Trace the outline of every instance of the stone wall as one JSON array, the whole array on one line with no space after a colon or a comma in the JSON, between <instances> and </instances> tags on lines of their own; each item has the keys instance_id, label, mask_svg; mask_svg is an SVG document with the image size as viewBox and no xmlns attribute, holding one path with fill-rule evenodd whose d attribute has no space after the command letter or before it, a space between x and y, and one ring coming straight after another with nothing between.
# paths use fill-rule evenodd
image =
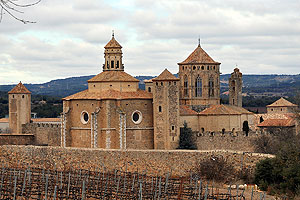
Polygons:
<instances>
[{"instance_id":1,"label":"stone wall","mask_svg":"<svg viewBox=\"0 0 300 200\"><path fill-rule=\"evenodd\" d=\"M6 144L15 145L33 145L34 143L34 135L28 134L30 135L18 134L19 135L13 134L0 134L0 145L8 145Z\"/></svg>"},{"instance_id":2,"label":"stone wall","mask_svg":"<svg viewBox=\"0 0 300 200\"><path fill-rule=\"evenodd\" d=\"M32 146L0 146L0 160L5 166L12 167L18 167L23 168L28 166L42 168L63 170L76 169L97 170L104 166L109 170L119 169L124 170L133 171L137 170L141 172L147 170L147 174L164 174L171 171L173 176L187 176L192 169L202 160L209 159L213 156L223 157L237 169L241 169L241 166L253 169L256 163L260 160L269 157L273 157L273 155L249 153L234 151L222 151L224 150L206 151L160 150L113 150L95 149L73 148L50 147Z\"/></svg>"},{"instance_id":3,"label":"stone wall","mask_svg":"<svg viewBox=\"0 0 300 200\"><path fill-rule=\"evenodd\" d=\"M34 145L39 145L56 146L60 146L61 144L61 126L60 124L42 123L28 123L22 126L22 130L23 134L29 134L34 135Z\"/></svg>"},{"instance_id":4,"label":"stone wall","mask_svg":"<svg viewBox=\"0 0 300 200\"><path fill-rule=\"evenodd\" d=\"M199 133L195 133L194 136L198 150L212 150L216 149L227 150L244 151L249 152L254 152L254 149L253 140L258 137L255 133L252 132L246 137L243 132L236 132L234 136L229 133L225 133L223 136L222 133L216 132L218 133L207 133L207 132L203 134L203 135Z\"/></svg>"}]
</instances>

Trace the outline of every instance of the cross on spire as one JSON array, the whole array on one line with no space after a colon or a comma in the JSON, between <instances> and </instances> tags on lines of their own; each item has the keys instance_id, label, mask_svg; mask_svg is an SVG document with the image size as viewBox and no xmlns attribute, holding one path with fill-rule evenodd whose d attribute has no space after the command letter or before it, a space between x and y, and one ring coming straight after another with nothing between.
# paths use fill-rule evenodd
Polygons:
<instances>
[{"instance_id":1,"label":"cross on spire","mask_svg":"<svg viewBox=\"0 0 300 200\"><path fill-rule=\"evenodd\" d=\"M112 30L112 37L114 37L114 30Z\"/></svg>"}]
</instances>

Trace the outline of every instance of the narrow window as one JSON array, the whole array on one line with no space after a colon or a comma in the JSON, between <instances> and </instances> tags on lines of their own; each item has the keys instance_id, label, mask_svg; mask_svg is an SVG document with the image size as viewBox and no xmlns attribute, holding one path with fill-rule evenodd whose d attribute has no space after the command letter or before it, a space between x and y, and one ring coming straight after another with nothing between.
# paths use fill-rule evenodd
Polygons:
<instances>
[{"instance_id":1,"label":"narrow window","mask_svg":"<svg viewBox=\"0 0 300 200\"><path fill-rule=\"evenodd\" d=\"M111 64L111 68L114 68L114 61L112 59Z\"/></svg>"},{"instance_id":2,"label":"narrow window","mask_svg":"<svg viewBox=\"0 0 300 200\"><path fill-rule=\"evenodd\" d=\"M214 81L212 77L209 79L209 97L214 97Z\"/></svg>"},{"instance_id":3,"label":"narrow window","mask_svg":"<svg viewBox=\"0 0 300 200\"><path fill-rule=\"evenodd\" d=\"M198 97L202 97L202 78L201 80L200 76L198 76L195 81L195 96Z\"/></svg>"},{"instance_id":4,"label":"narrow window","mask_svg":"<svg viewBox=\"0 0 300 200\"><path fill-rule=\"evenodd\" d=\"M22 99L23 98L26 96L22 95ZM281 110L282 110L282 109L281 108Z\"/></svg>"},{"instance_id":5,"label":"narrow window","mask_svg":"<svg viewBox=\"0 0 300 200\"><path fill-rule=\"evenodd\" d=\"M185 76L184 81L184 96L188 97L186 96L188 96L188 81L187 76Z\"/></svg>"},{"instance_id":6,"label":"narrow window","mask_svg":"<svg viewBox=\"0 0 300 200\"><path fill-rule=\"evenodd\" d=\"M107 68L109 68L109 61L107 61Z\"/></svg>"},{"instance_id":7,"label":"narrow window","mask_svg":"<svg viewBox=\"0 0 300 200\"><path fill-rule=\"evenodd\" d=\"M117 61L116 69L117 68L119 68L119 61Z\"/></svg>"},{"instance_id":8,"label":"narrow window","mask_svg":"<svg viewBox=\"0 0 300 200\"><path fill-rule=\"evenodd\" d=\"M204 70L204 66L201 66L201 70Z\"/></svg>"},{"instance_id":9,"label":"narrow window","mask_svg":"<svg viewBox=\"0 0 300 200\"><path fill-rule=\"evenodd\" d=\"M151 92L151 87L148 87L148 92Z\"/></svg>"},{"instance_id":10,"label":"narrow window","mask_svg":"<svg viewBox=\"0 0 300 200\"><path fill-rule=\"evenodd\" d=\"M161 86L163 86L163 82L161 82Z\"/></svg>"},{"instance_id":11,"label":"narrow window","mask_svg":"<svg viewBox=\"0 0 300 200\"><path fill-rule=\"evenodd\" d=\"M193 66L193 70L196 70L196 66Z\"/></svg>"},{"instance_id":12,"label":"narrow window","mask_svg":"<svg viewBox=\"0 0 300 200\"><path fill-rule=\"evenodd\" d=\"M172 126L172 130L175 130L175 126Z\"/></svg>"},{"instance_id":13,"label":"narrow window","mask_svg":"<svg viewBox=\"0 0 300 200\"><path fill-rule=\"evenodd\" d=\"M207 66L207 70L209 70L209 66Z\"/></svg>"},{"instance_id":14,"label":"narrow window","mask_svg":"<svg viewBox=\"0 0 300 200\"><path fill-rule=\"evenodd\" d=\"M163 107L159 106L159 112L162 112L162 108Z\"/></svg>"}]
</instances>

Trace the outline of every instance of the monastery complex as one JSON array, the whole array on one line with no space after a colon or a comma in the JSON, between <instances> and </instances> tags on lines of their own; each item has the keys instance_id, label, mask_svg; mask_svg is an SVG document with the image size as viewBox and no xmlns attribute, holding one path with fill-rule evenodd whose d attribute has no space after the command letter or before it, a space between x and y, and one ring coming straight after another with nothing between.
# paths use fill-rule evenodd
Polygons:
<instances>
[{"instance_id":1,"label":"monastery complex","mask_svg":"<svg viewBox=\"0 0 300 200\"><path fill-rule=\"evenodd\" d=\"M9 123L7 122L14 135L32 135L31 139L25 139L28 143L39 145L44 144L56 146L113 149L163 149L167 150L176 149L179 143L180 129L185 122L201 140L201 136L229 135L233 137L239 135L245 137L250 133L262 132L269 127L285 127L297 130L297 125L291 114L298 106L282 98L267 107L268 113L259 115L242 108L242 74L238 68L234 69L229 80L229 105L220 104L220 63L211 58L199 44L193 52L183 61L178 63L178 78L166 69L155 78L145 81L145 90L139 89L139 81L126 72L122 59L122 47L113 35L110 41L106 44L104 54L105 61L103 65L103 71L88 81L88 89L63 98L63 112L60 119L47 119L38 121L31 118L31 94L21 82L9 92ZM0 118L0 125L6 121Z\"/></svg>"}]
</instances>

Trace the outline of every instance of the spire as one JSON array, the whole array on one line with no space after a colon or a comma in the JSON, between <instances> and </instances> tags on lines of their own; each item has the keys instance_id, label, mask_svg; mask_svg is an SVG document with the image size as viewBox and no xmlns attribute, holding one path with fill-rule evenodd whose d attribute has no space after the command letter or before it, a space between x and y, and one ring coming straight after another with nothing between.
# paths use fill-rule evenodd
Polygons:
<instances>
[{"instance_id":1,"label":"spire","mask_svg":"<svg viewBox=\"0 0 300 200\"><path fill-rule=\"evenodd\" d=\"M201 47L200 39L200 35L199 34L198 43L198 47Z\"/></svg>"},{"instance_id":2,"label":"spire","mask_svg":"<svg viewBox=\"0 0 300 200\"><path fill-rule=\"evenodd\" d=\"M114 37L114 30L112 30L112 37Z\"/></svg>"}]
</instances>

